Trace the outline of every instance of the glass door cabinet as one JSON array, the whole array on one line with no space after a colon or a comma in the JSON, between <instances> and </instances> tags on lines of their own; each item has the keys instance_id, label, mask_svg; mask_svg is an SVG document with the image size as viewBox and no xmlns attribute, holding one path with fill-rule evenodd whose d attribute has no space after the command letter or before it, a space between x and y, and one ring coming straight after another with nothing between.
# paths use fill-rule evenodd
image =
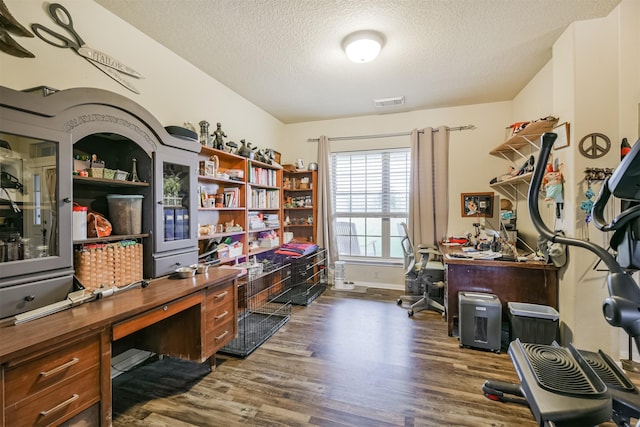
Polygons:
<instances>
[{"instance_id":1,"label":"glass door cabinet","mask_svg":"<svg viewBox=\"0 0 640 427\"><path fill-rule=\"evenodd\" d=\"M49 130L45 132L38 128L31 128L26 125L3 120L0 136L0 263L1 279L48 270L69 268L72 266L70 221L72 205L71 188L67 173L61 173L70 169L70 138L68 134Z\"/></svg>"},{"instance_id":2,"label":"glass door cabinet","mask_svg":"<svg viewBox=\"0 0 640 427\"><path fill-rule=\"evenodd\" d=\"M196 219L194 213L197 209L195 193L196 185L197 158L191 151L182 153L177 150L172 150L166 155L160 151L156 153L156 177L154 181L162 185L156 185L155 194L156 205L155 226L155 253L157 274L168 274L178 267L187 265L197 257ZM168 256L166 264L161 261Z\"/></svg>"}]
</instances>

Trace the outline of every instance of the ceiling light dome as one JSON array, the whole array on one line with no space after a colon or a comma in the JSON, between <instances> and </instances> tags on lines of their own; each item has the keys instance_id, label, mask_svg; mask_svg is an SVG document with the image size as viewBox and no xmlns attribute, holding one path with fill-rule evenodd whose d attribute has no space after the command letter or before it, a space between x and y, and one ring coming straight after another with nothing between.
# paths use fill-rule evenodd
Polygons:
<instances>
[{"instance_id":1,"label":"ceiling light dome","mask_svg":"<svg viewBox=\"0 0 640 427\"><path fill-rule=\"evenodd\" d=\"M353 62L360 63L370 62L378 56L383 44L383 36L375 31L367 30L362 31L354 32L346 37L343 42L343 48L348 58Z\"/></svg>"}]
</instances>

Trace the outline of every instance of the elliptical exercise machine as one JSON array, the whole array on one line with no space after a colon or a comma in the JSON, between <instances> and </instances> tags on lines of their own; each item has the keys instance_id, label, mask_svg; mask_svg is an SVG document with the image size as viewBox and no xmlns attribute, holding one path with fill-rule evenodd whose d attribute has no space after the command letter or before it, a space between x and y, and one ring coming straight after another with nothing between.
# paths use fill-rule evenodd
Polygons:
<instances>
[{"instance_id":1,"label":"elliptical exercise machine","mask_svg":"<svg viewBox=\"0 0 640 427\"><path fill-rule=\"evenodd\" d=\"M594 426L610 420L620 427L630 427L631 419L640 419L640 393L614 361L602 351L594 352L579 350L570 344L566 347L525 343L516 338L510 345L508 350L521 384L516 384L487 380L483 386L483 392L489 399L528 405L540 427L577 427ZM538 162L529 188L528 199L529 212L534 226L541 236L550 241L586 249L598 256L609 270L607 284L609 296L603 303L603 315L610 325L622 328L633 340L640 351L640 287L631 275L640 268L640 139L634 146L609 178L605 180L593 208L594 225L600 230L615 232L609 243L618 256L612 255L608 250L591 242L568 237L551 231L542 220L539 210L538 199L546 164L557 134L545 133L542 137L542 144ZM621 200L621 213L608 223L604 217L604 208L612 195ZM635 426L640 427L640 420Z\"/></svg>"}]
</instances>

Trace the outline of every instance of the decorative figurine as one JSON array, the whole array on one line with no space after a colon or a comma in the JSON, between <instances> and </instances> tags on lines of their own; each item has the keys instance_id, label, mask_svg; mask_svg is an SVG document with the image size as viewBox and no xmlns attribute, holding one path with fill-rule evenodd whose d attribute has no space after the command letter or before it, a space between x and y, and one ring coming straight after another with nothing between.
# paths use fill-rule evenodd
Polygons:
<instances>
[{"instance_id":1,"label":"decorative figurine","mask_svg":"<svg viewBox=\"0 0 640 427\"><path fill-rule=\"evenodd\" d=\"M209 122L203 120L199 122L200 128L200 143L205 146L211 147L212 145L211 138L209 134Z\"/></svg>"},{"instance_id":2,"label":"decorative figurine","mask_svg":"<svg viewBox=\"0 0 640 427\"><path fill-rule=\"evenodd\" d=\"M546 172L543 179L543 188L545 191L545 201L554 201L556 204L556 218L561 218L561 213L564 204L563 195L563 176L562 171L564 166L562 163L554 170L553 166L550 162L547 166Z\"/></svg>"},{"instance_id":3,"label":"decorative figurine","mask_svg":"<svg viewBox=\"0 0 640 427\"><path fill-rule=\"evenodd\" d=\"M217 127L213 134L213 148L219 149L220 150L224 150L225 143L224 142L223 137L227 137L226 133L223 132L221 128L221 124L222 123L218 122Z\"/></svg>"},{"instance_id":4,"label":"decorative figurine","mask_svg":"<svg viewBox=\"0 0 640 427\"><path fill-rule=\"evenodd\" d=\"M245 139L240 139L241 146L238 150L237 154L244 157L252 159L254 154L251 148L251 143L246 143Z\"/></svg>"},{"instance_id":5,"label":"decorative figurine","mask_svg":"<svg viewBox=\"0 0 640 427\"><path fill-rule=\"evenodd\" d=\"M132 164L131 181L134 182L140 182L140 180L137 173L137 162L136 158L132 158Z\"/></svg>"},{"instance_id":6,"label":"decorative figurine","mask_svg":"<svg viewBox=\"0 0 640 427\"><path fill-rule=\"evenodd\" d=\"M229 150L228 152L232 154L237 154L238 145L234 141L230 141L225 144L228 148L229 146Z\"/></svg>"}]
</instances>

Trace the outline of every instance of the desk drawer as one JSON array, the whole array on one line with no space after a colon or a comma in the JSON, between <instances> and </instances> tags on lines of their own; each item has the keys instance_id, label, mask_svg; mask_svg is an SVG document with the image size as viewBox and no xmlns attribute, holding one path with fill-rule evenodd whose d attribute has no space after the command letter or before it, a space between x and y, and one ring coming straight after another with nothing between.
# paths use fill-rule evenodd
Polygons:
<instances>
[{"instance_id":1,"label":"desk drawer","mask_svg":"<svg viewBox=\"0 0 640 427\"><path fill-rule=\"evenodd\" d=\"M88 371L60 383L50 389L47 393L32 397L12 406L8 406L5 413L7 426L17 427L28 426L42 426L56 424L60 421L67 420L100 400L99 373L99 366L95 366ZM12 393L7 393L6 397L10 397Z\"/></svg>"},{"instance_id":2,"label":"desk drawer","mask_svg":"<svg viewBox=\"0 0 640 427\"><path fill-rule=\"evenodd\" d=\"M214 354L224 346L232 341L237 336L237 323L235 318L234 318L215 328L207 329L205 347L209 350L207 354Z\"/></svg>"},{"instance_id":3,"label":"desk drawer","mask_svg":"<svg viewBox=\"0 0 640 427\"><path fill-rule=\"evenodd\" d=\"M196 250L183 253L173 253L168 256L161 256L154 259L154 277L157 277L174 273L176 268L188 266L198 262L198 252L196 247Z\"/></svg>"},{"instance_id":4,"label":"desk drawer","mask_svg":"<svg viewBox=\"0 0 640 427\"><path fill-rule=\"evenodd\" d=\"M216 328L230 320L236 320L234 308L230 302L226 304L220 305L213 308L214 309L207 310L207 322L206 326L207 330Z\"/></svg>"},{"instance_id":5,"label":"desk drawer","mask_svg":"<svg viewBox=\"0 0 640 427\"><path fill-rule=\"evenodd\" d=\"M225 304L233 305L234 299L234 287L231 283L231 285L213 289L207 289L206 300L207 309L214 307L218 307Z\"/></svg>"},{"instance_id":6,"label":"desk drawer","mask_svg":"<svg viewBox=\"0 0 640 427\"><path fill-rule=\"evenodd\" d=\"M57 385L94 366L99 366L100 360L100 347L98 337L94 337L83 341L75 343L37 359L5 370L5 390L9 391L5 396L5 403L7 407L28 397L32 396ZM47 395L53 394L48 390Z\"/></svg>"},{"instance_id":7,"label":"desk drawer","mask_svg":"<svg viewBox=\"0 0 640 427\"><path fill-rule=\"evenodd\" d=\"M229 285L207 290L206 299L206 311L204 332L205 340L203 346L207 355L212 355L225 345L232 341L237 336L237 303L236 288L234 284L230 283Z\"/></svg>"},{"instance_id":8,"label":"desk drawer","mask_svg":"<svg viewBox=\"0 0 640 427\"><path fill-rule=\"evenodd\" d=\"M202 302L202 297L199 292L190 296L168 303L137 316L133 318L119 323L113 326L112 331L112 339L115 341L142 329L183 311Z\"/></svg>"}]
</instances>

